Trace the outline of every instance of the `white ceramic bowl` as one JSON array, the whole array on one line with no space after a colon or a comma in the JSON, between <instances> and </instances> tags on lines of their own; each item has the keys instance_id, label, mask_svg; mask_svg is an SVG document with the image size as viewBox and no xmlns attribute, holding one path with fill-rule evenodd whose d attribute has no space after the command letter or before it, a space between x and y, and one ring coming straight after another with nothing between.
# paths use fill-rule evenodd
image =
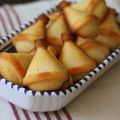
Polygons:
<instances>
[{"instance_id":1,"label":"white ceramic bowl","mask_svg":"<svg viewBox=\"0 0 120 120\"><path fill-rule=\"evenodd\" d=\"M71 87L63 91L42 92L35 92L31 90L29 90L23 87L21 87L10 82L2 77L0 77L0 96L4 98L14 104L22 108L32 111L40 111L38 112L53 111L58 110L65 106L69 103L76 97L85 89L99 77L112 66L120 59L120 47L113 52L100 64L92 71L77 83ZM20 32L27 27L32 24L36 21L36 18L27 23L27 24L22 25L19 29L13 32L2 39L0 41L0 51L14 51L14 49L11 43L10 37L11 38L15 35ZM53 12L56 9L52 9ZM48 12L49 14L49 11Z\"/></svg>"}]
</instances>

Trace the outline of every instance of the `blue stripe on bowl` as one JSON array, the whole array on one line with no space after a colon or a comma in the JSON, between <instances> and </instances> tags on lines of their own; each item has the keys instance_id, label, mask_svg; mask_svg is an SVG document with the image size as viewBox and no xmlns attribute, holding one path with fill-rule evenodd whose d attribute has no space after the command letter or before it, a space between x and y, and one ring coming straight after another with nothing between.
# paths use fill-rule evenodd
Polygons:
<instances>
[{"instance_id":1,"label":"blue stripe on bowl","mask_svg":"<svg viewBox=\"0 0 120 120\"><path fill-rule=\"evenodd\" d=\"M92 78L92 74L89 73L88 76Z\"/></svg>"},{"instance_id":2,"label":"blue stripe on bowl","mask_svg":"<svg viewBox=\"0 0 120 120\"><path fill-rule=\"evenodd\" d=\"M100 70L102 70L102 68L100 66L96 67ZM104 63L104 65L105 65L105 64Z\"/></svg>"},{"instance_id":3,"label":"blue stripe on bowl","mask_svg":"<svg viewBox=\"0 0 120 120\"><path fill-rule=\"evenodd\" d=\"M5 81L6 86L7 84L7 83L10 81L6 80Z\"/></svg>"},{"instance_id":4,"label":"blue stripe on bowl","mask_svg":"<svg viewBox=\"0 0 120 120\"><path fill-rule=\"evenodd\" d=\"M13 33L11 33L11 36L14 37L16 35ZM18 29L17 31L16 29L16 33L19 33Z\"/></svg>"},{"instance_id":5,"label":"blue stripe on bowl","mask_svg":"<svg viewBox=\"0 0 120 120\"><path fill-rule=\"evenodd\" d=\"M30 25L32 25L34 23L31 21L29 21Z\"/></svg>"},{"instance_id":6,"label":"blue stripe on bowl","mask_svg":"<svg viewBox=\"0 0 120 120\"><path fill-rule=\"evenodd\" d=\"M49 14L52 12L49 10L46 11L48 15Z\"/></svg>"},{"instance_id":7,"label":"blue stripe on bowl","mask_svg":"<svg viewBox=\"0 0 120 120\"><path fill-rule=\"evenodd\" d=\"M97 71L95 70L93 70L94 74L97 74Z\"/></svg>"},{"instance_id":8,"label":"blue stripe on bowl","mask_svg":"<svg viewBox=\"0 0 120 120\"><path fill-rule=\"evenodd\" d=\"M82 86L82 82L80 81L78 82L80 86ZM86 80L86 82L87 82L87 81Z\"/></svg>"},{"instance_id":9,"label":"blue stripe on bowl","mask_svg":"<svg viewBox=\"0 0 120 120\"><path fill-rule=\"evenodd\" d=\"M119 53L116 51L115 52L118 56Z\"/></svg>"},{"instance_id":10,"label":"blue stripe on bowl","mask_svg":"<svg viewBox=\"0 0 120 120\"><path fill-rule=\"evenodd\" d=\"M78 86L76 85L73 86L77 89L78 89Z\"/></svg>"},{"instance_id":11,"label":"blue stripe on bowl","mask_svg":"<svg viewBox=\"0 0 120 120\"><path fill-rule=\"evenodd\" d=\"M102 65L105 67L106 65L103 61ZM107 58L108 62L110 62L112 61Z\"/></svg>"},{"instance_id":12,"label":"blue stripe on bowl","mask_svg":"<svg viewBox=\"0 0 120 120\"><path fill-rule=\"evenodd\" d=\"M30 89L24 88L24 93L27 94L27 93L29 90Z\"/></svg>"},{"instance_id":13,"label":"blue stripe on bowl","mask_svg":"<svg viewBox=\"0 0 120 120\"><path fill-rule=\"evenodd\" d=\"M9 39L12 38L8 35L6 36L8 40Z\"/></svg>"},{"instance_id":14,"label":"blue stripe on bowl","mask_svg":"<svg viewBox=\"0 0 120 120\"><path fill-rule=\"evenodd\" d=\"M20 31L21 30L16 30L16 33L19 33ZM13 35L14 35L14 34L13 33Z\"/></svg>"},{"instance_id":15,"label":"blue stripe on bowl","mask_svg":"<svg viewBox=\"0 0 120 120\"><path fill-rule=\"evenodd\" d=\"M11 84L11 88L13 89L16 84L12 83Z\"/></svg>"},{"instance_id":16,"label":"blue stripe on bowl","mask_svg":"<svg viewBox=\"0 0 120 120\"><path fill-rule=\"evenodd\" d=\"M87 83L88 79L85 77L82 79L85 80Z\"/></svg>"},{"instance_id":17,"label":"blue stripe on bowl","mask_svg":"<svg viewBox=\"0 0 120 120\"><path fill-rule=\"evenodd\" d=\"M115 56L112 54L111 55L111 56L114 60Z\"/></svg>"},{"instance_id":18,"label":"blue stripe on bowl","mask_svg":"<svg viewBox=\"0 0 120 120\"><path fill-rule=\"evenodd\" d=\"M62 91L65 96L67 92L66 90L65 90Z\"/></svg>"},{"instance_id":19,"label":"blue stripe on bowl","mask_svg":"<svg viewBox=\"0 0 120 120\"><path fill-rule=\"evenodd\" d=\"M58 97L60 93L59 91L55 91L55 93Z\"/></svg>"},{"instance_id":20,"label":"blue stripe on bowl","mask_svg":"<svg viewBox=\"0 0 120 120\"><path fill-rule=\"evenodd\" d=\"M3 78L0 74L0 80Z\"/></svg>"},{"instance_id":21,"label":"blue stripe on bowl","mask_svg":"<svg viewBox=\"0 0 120 120\"><path fill-rule=\"evenodd\" d=\"M19 90L19 89L23 88L22 87L18 85L17 88L18 92Z\"/></svg>"},{"instance_id":22,"label":"blue stripe on bowl","mask_svg":"<svg viewBox=\"0 0 120 120\"><path fill-rule=\"evenodd\" d=\"M51 95L51 91L48 91L47 93L50 97Z\"/></svg>"},{"instance_id":23,"label":"blue stripe on bowl","mask_svg":"<svg viewBox=\"0 0 120 120\"><path fill-rule=\"evenodd\" d=\"M35 96L36 92L34 91L32 91L32 95Z\"/></svg>"},{"instance_id":24,"label":"blue stripe on bowl","mask_svg":"<svg viewBox=\"0 0 120 120\"><path fill-rule=\"evenodd\" d=\"M4 44L6 41L6 40L2 38L1 40Z\"/></svg>"},{"instance_id":25,"label":"blue stripe on bowl","mask_svg":"<svg viewBox=\"0 0 120 120\"><path fill-rule=\"evenodd\" d=\"M46 92L40 91L40 95L44 96L44 93Z\"/></svg>"},{"instance_id":26,"label":"blue stripe on bowl","mask_svg":"<svg viewBox=\"0 0 120 120\"><path fill-rule=\"evenodd\" d=\"M72 92L71 86L70 88L67 89L71 92Z\"/></svg>"}]
</instances>

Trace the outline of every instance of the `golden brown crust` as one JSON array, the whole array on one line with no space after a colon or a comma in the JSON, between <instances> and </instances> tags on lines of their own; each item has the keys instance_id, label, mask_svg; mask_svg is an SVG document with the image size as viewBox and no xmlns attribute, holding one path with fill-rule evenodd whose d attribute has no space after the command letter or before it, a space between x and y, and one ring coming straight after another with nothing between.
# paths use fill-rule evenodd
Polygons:
<instances>
[{"instance_id":1,"label":"golden brown crust","mask_svg":"<svg viewBox=\"0 0 120 120\"><path fill-rule=\"evenodd\" d=\"M46 26L49 20L49 18L44 14L42 14L40 15L38 20L42 20L43 21Z\"/></svg>"},{"instance_id":2,"label":"golden brown crust","mask_svg":"<svg viewBox=\"0 0 120 120\"><path fill-rule=\"evenodd\" d=\"M25 86L30 84L42 81L47 80L64 80L65 81L69 79L67 78L66 74L64 74L61 72L62 73L58 72L46 72L44 73L39 73L35 75L26 75L28 76L24 78L23 81L23 85L25 85ZM30 81L27 80L28 78L29 80Z\"/></svg>"},{"instance_id":3,"label":"golden brown crust","mask_svg":"<svg viewBox=\"0 0 120 120\"><path fill-rule=\"evenodd\" d=\"M73 37L71 33L70 32L66 32L61 34L61 39L63 42L68 41L72 41L73 39Z\"/></svg>"},{"instance_id":4,"label":"golden brown crust","mask_svg":"<svg viewBox=\"0 0 120 120\"><path fill-rule=\"evenodd\" d=\"M105 45L99 42L95 41L89 41L85 43L80 46L80 47L85 53L99 64L100 63L108 56L110 52L109 48Z\"/></svg>"},{"instance_id":5,"label":"golden brown crust","mask_svg":"<svg viewBox=\"0 0 120 120\"><path fill-rule=\"evenodd\" d=\"M62 41L58 38L57 37L49 36L48 40L46 41L50 44L57 45L61 45L62 46L63 45Z\"/></svg>"},{"instance_id":6,"label":"golden brown crust","mask_svg":"<svg viewBox=\"0 0 120 120\"><path fill-rule=\"evenodd\" d=\"M59 54L61 50L61 47L60 46L52 45L48 45L47 48L48 51L52 54L57 57Z\"/></svg>"},{"instance_id":7,"label":"golden brown crust","mask_svg":"<svg viewBox=\"0 0 120 120\"><path fill-rule=\"evenodd\" d=\"M66 7L70 5L70 3L66 1L63 1L59 3L58 7L61 11L62 10Z\"/></svg>"},{"instance_id":8,"label":"golden brown crust","mask_svg":"<svg viewBox=\"0 0 120 120\"><path fill-rule=\"evenodd\" d=\"M91 48L95 48L93 49L104 46L106 47L108 47L103 44L97 41L89 41L85 43L84 42L81 46L80 44L81 48L89 48L87 49Z\"/></svg>"},{"instance_id":9,"label":"golden brown crust","mask_svg":"<svg viewBox=\"0 0 120 120\"><path fill-rule=\"evenodd\" d=\"M80 67L70 68L67 70L69 75L72 75L80 73L85 73L92 70L96 67L96 63L95 62L91 62L91 63L83 65Z\"/></svg>"},{"instance_id":10,"label":"golden brown crust","mask_svg":"<svg viewBox=\"0 0 120 120\"><path fill-rule=\"evenodd\" d=\"M110 48L111 51L113 51L118 47L120 46L120 34L114 32L106 28L103 28L99 30L99 33L97 37L96 38L97 41L101 42Z\"/></svg>"},{"instance_id":11,"label":"golden brown crust","mask_svg":"<svg viewBox=\"0 0 120 120\"><path fill-rule=\"evenodd\" d=\"M17 42L18 41L26 41L24 40L29 41L33 41L40 38L39 37L39 36L35 34L25 34L21 33L17 35L12 39L13 43Z\"/></svg>"},{"instance_id":12,"label":"golden brown crust","mask_svg":"<svg viewBox=\"0 0 120 120\"><path fill-rule=\"evenodd\" d=\"M103 0L91 0L90 5L88 7L89 12L92 13L94 12L96 5L100 3L101 1L105 3L105 1Z\"/></svg>"},{"instance_id":13,"label":"golden brown crust","mask_svg":"<svg viewBox=\"0 0 120 120\"><path fill-rule=\"evenodd\" d=\"M89 72L76 74L72 75L72 76L74 83L75 83L79 81L87 75L90 71Z\"/></svg>"},{"instance_id":14,"label":"golden brown crust","mask_svg":"<svg viewBox=\"0 0 120 120\"><path fill-rule=\"evenodd\" d=\"M94 34L93 34L88 33L90 32L86 33L82 30L88 25L90 25L90 23L94 21L94 24L95 22L97 26L99 26L100 22L98 18L96 16L92 15L88 15L86 18L86 19L82 25L76 30L76 34L81 36L84 37L95 37L97 35L98 29L100 27L97 27L94 31ZM92 28L91 26L91 30L92 32Z\"/></svg>"},{"instance_id":15,"label":"golden brown crust","mask_svg":"<svg viewBox=\"0 0 120 120\"><path fill-rule=\"evenodd\" d=\"M75 42L77 46L81 46L81 45L91 41L95 41L94 40L93 38L85 38L78 36L76 42Z\"/></svg>"},{"instance_id":16,"label":"golden brown crust","mask_svg":"<svg viewBox=\"0 0 120 120\"><path fill-rule=\"evenodd\" d=\"M109 15L112 14L113 14L114 17L116 13L115 9L111 8L108 8L108 9L105 15L101 21L101 24L108 19Z\"/></svg>"},{"instance_id":17,"label":"golden brown crust","mask_svg":"<svg viewBox=\"0 0 120 120\"><path fill-rule=\"evenodd\" d=\"M34 41L35 47L36 48L42 47L46 47L46 40L44 39L38 39Z\"/></svg>"},{"instance_id":18,"label":"golden brown crust","mask_svg":"<svg viewBox=\"0 0 120 120\"><path fill-rule=\"evenodd\" d=\"M61 90L61 89L65 82L64 80L44 80L46 81L41 81L29 84L29 85L26 86L32 90L37 91L48 91L57 90Z\"/></svg>"},{"instance_id":19,"label":"golden brown crust","mask_svg":"<svg viewBox=\"0 0 120 120\"><path fill-rule=\"evenodd\" d=\"M87 12L89 12L89 14L94 13L94 12L98 3L99 5L101 1L102 2L106 5L106 4L105 0L91 0L91 1L87 9ZM106 7L106 12L105 10L104 14L102 14L101 20L102 22L105 17L108 11L107 6Z\"/></svg>"},{"instance_id":20,"label":"golden brown crust","mask_svg":"<svg viewBox=\"0 0 120 120\"><path fill-rule=\"evenodd\" d=\"M7 61L14 66L14 67L18 73L20 77L20 81L21 80L20 82L22 83L22 80L24 76L26 71L24 70L20 63L16 60L14 56L8 53L4 52L0 53L0 58L6 60Z\"/></svg>"},{"instance_id":21,"label":"golden brown crust","mask_svg":"<svg viewBox=\"0 0 120 120\"><path fill-rule=\"evenodd\" d=\"M53 46L48 46L47 49L49 52L50 53L54 55L55 56L59 55L58 54L56 48Z\"/></svg>"},{"instance_id":22,"label":"golden brown crust","mask_svg":"<svg viewBox=\"0 0 120 120\"><path fill-rule=\"evenodd\" d=\"M73 80L71 76L69 76L69 80L64 82L64 84L62 86L61 90L64 90L68 88L73 85Z\"/></svg>"},{"instance_id":23,"label":"golden brown crust","mask_svg":"<svg viewBox=\"0 0 120 120\"><path fill-rule=\"evenodd\" d=\"M35 55L36 51L36 48L33 48L29 53L33 55Z\"/></svg>"},{"instance_id":24,"label":"golden brown crust","mask_svg":"<svg viewBox=\"0 0 120 120\"><path fill-rule=\"evenodd\" d=\"M99 34L107 35L113 37L111 38L116 38L114 39L120 41L120 34L118 34L106 28L103 28L99 30Z\"/></svg>"},{"instance_id":25,"label":"golden brown crust","mask_svg":"<svg viewBox=\"0 0 120 120\"><path fill-rule=\"evenodd\" d=\"M107 15L108 15L109 11L109 9L107 9L105 14L101 17L100 22L101 23L105 20Z\"/></svg>"},{"instance_id":26,"label":"golden brown crust","mask_svg":"<svg viewBox=\"0 0 120 120\"><path fill-rule=\"evenodd\" d=\"M54 20L48 28L47 31L47 42L50 44L58 45L62 46L63 45L63 41L61 39L61 34L65 32L69 32L70 31L66 21L62 14L61 14L55 19L57 20Z\"/></svg>"}]
</instances>

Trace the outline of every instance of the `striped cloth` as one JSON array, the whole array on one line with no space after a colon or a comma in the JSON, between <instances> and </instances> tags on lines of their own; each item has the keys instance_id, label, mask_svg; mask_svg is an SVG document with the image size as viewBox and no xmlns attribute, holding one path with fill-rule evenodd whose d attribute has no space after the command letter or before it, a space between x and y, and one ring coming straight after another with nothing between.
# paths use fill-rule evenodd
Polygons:
<instances>
[{"instance_id":1,"label":"striped cloth","mask_svg":"<svg viewBox=\"0 0 120 120\"><path fill-rule=\"evenodd\" d=\"M14 8L10 6L6 5L0 8L0 37L2 37L9 33L11 31L15 30L16 28L16 27L20 26L21 22L19 17Z\"/></svg>"},{"instance_id":2,"label":"striped cloth","mask_svg":"<svg viewBox=\"0 0 120 120\"><path fill-rule=\"evenodd\" d=\"M119 105L120 97L120 93L119 95L120 88L120 84L119 80L120 76L119 72L120 68L120 62L118 62L113 68L102 77L93 85L88 89L80 96L69 105L59 111L51 112L37 113L39 112L30 112L20 108L8 102L2 98L0 98L0 120L97 120L108 120L106 119L113 120L119 120L120 118L120 103ZM0 8L0 38L4 36L13 30L17 28L23 23L27 21L31 18L52 7L60 1L58 0L52 0L54 1L49 1L49 4L45 1L38 2L21 5L12 6L8 5L5 5ZM112 5L118 6L117 8L119 8L116 10L120 11L119 6L118 3L114 2L110 0L109 4Z\"/></svg>"}]
</instances>

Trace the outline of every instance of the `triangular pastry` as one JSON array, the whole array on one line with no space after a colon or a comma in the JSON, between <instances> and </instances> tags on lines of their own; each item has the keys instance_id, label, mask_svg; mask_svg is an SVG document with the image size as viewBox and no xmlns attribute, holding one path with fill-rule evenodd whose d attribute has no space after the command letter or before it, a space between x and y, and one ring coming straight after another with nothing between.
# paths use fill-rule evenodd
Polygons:
<instances>
[{"instance_id":1,"label":"triangular pastry","mask_svg":"<svg viewBox=\"0 0 120 120\"><path fill-rule=\"evenodd\" d=\"M61 62L66 68L70 76L71 74L72 78L73 76L77 75L78 77L78 74L81 76L86 73L90 72L92 70L96 67L96 63L89 57L79 48L71 41L70 41L69 37L65 37L67 36L65 35L69 36L67 35L69 34L63 34L62 39L64 39L64 41L65 41L59 57L59 59ZM75 81L81 80L79 79L81 78L74 79L75 77L72 79Z\"/></svg>"},{"instance_id":2,"label":"triangular pastry","mask_svg":"<svg viewBox=\"0 0 120 120\"><path fill-rule=\"evenodd\" d=\"M0 53L0 74L6 79L14 83L15 84L22 85L22 80L26 72L31 61L33 56L31 54L25 53L11 53L4 52Z\"/></svg>"},{"instance_id":3,"label":"triangular pastry","mask_svg":"<svg viewBox=\"0 0 120 120\"><path fill-rule=\"evenodd\" d=\"M75 9L79 10L84 11L88 14L91 15L95 15L96 16L101 20L103 20L105 16L106 15L108 10L105 0L79 0L79 2L74 4L72 4L72 7Z\"/></svg>"},{"instance_id":4,"label":"triangular pastry","mask_svg":"<svg viewBox=\"0 0 120 120\"><path fill-rule=\"evenodd\" d=\"M109 9L109 13L108 14L102 23L99 30L98 35L96 38L96 40L108 46L111 50L112 51L113 51L118 47L120 46L120 30L118 24L116 20L115 10L111 9Z\"/></svg>"},{"instance_id":5,"label":"triangular pastry","mask_svg":"<svg viewBox=\"0 0 120 120\"><path fill-rule=\"evenodd\" d=\"M63 44L61 38L61 34L65 32L69 32L69 29L62 15L60 14L57 18L57 19L53 21L49 27L47 29L47 40L49 44L60 45L61 46Z\"/></svg>"},{"instance_id":6,"label":"triangular pastry","mask_svg":"<svg viewBox=\"0 0 120 120\"><path fill-rule=\"evenodd\" d=\"M118 25L116 15L116 11L114 9L110 8L109 7L109 11L106 17L100 26L100 29L105 28L111 30L116 33L120 34L120 29Z\"/></svg>"},{"instance_id":7,"label":"triangular pastry","mask_svg":"<svg viewBox=\"0 0 120 120\"><path fill-rule=\"evenodd\" d=\"M98 64L102 62L109 54L110 53L109 48L105 45L101 44L101 43L94 40L92 41L93 40L89 41L79 46L87 55L98 63Z\"/></svg>"},{"instance_id":8,"label":"triangular pastry","mask_svg":"<svg viewBox=\"0 0 120 120\"><path fill-rule=\"evenodd\" d=\"M72 8L70 4L68 2L64 1L62 1L59 5L59 7L62 11L65 18L72 32L77 34L83 37L93 37L97 35L97 33L99 26L99 20L96 16L92 15L88 15L86 12L77 10L77 9Z\"/></svg>"},{"instance_id":9,"label":"triangular pastry","mask_svg":"<svg viewBox=\"0 0 120 120\"><path fill-rule=\"evenodd\" d=\"M43 15L40 15L38 19L35 23L24 30L19 34L15 36L12 40L13 44L15 47L18 53L19 52L30 52L34 47L34 40L39 39L45 39L46 37L46 24L48 23L48 19L46 15L42 14Z\"/></svg>"},{"instance_id":10,"label":"triangular pastry","mask_svg":"<svg viewBox=\"0 0 120 120\"><path fill-rule=\"evenodd\" d=\"M68 75L67 72L63 66L56 58L56 57L50 54L41 43L39 45L38 41L39 42L37 39L36 44L38 44L37 49L37 50L31 63L25 76L23 80L23 85L26 86L35 91L46 91L55 90L59 90L62 86L68 79Z\"/></svg>"}]
</instances>

